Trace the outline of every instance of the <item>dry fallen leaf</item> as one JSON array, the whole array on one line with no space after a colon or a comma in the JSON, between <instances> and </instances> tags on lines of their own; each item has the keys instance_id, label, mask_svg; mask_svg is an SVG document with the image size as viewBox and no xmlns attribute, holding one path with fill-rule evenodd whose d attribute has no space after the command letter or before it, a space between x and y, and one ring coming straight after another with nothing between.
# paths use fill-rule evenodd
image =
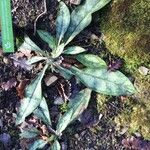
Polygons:
<instances>
[{"instance_id":1,"label":"dry fallen leaf","mask_svg":"<svg viewBox=\"0 0 150 150\"><path fill-rule=\"evenodd\" d=\"M24 97L24 92L27 84L29 80L27 79L23 79L25 80L21 80L19 84L16 88L18 95L22 100Z\"/></svg>"},{"instance_id":2,"label":"dry fallen leaf","mask_svg":"<svg viewBox=\"0 0 150 150\"><path fill-rule=\"evenodd\" d=\"M17 84L17 82L15 78L13 78L11 79L6 82L4 82L1 84L1 88L6 91L7 91L12 88L16 86Z\"/></svg>"},{"instance_id":3,"label":"dry fallen leaf","mask_svg":"<svg viewBox=\"0 0 150 150\"><path fill-rule=\"evenodd\" d=\"M30 65L26 64L26 59L24 58L17 58L15 57L17 56L13 55L10 57L13 61L13 63L15 67L20 67L24 69L29 71L30 70L32 69L32 65Z\"/></svg>"},{"instance_id":4,"label":"dry fallen leaf","mask_svg":"<svg viewBox=\"0 0 150 150\"><path fill-rule=\"evenodd\" d=\"M1 47L0 49L0 57L4 56L3 55L3 51Z\"/></svg>"},{"instance_id":5,"label":"dry fallen leaf","mask_svg":"<svg viewBox=\"0 0 150 150\"><path fill-rule=\"evenodd\" d=\"M28 58L31 58L33 56L31 52L31 50L23 49L19 49L19 53L20 52L25 56Z\"/></svg>"}]
</instances>

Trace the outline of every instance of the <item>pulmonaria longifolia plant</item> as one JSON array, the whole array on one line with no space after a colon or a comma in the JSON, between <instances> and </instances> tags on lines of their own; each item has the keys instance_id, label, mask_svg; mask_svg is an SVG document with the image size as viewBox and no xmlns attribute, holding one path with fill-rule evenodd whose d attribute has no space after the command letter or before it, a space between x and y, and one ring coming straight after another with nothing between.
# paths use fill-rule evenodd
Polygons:
<instances>
[{"instance_id":1,"label":"pulmonaria longifolia plant","mask_svg":"<svg viewBox=\"0 0 150 150\"><path fill-rule=\"evenodd\" d=\"M41 30L37 31L42 40L49 44L50 49L51 47L51 52L43 51L34 43L26 35L24 43L21 46L22 49L28 49L36 52L39 55L31 57L26 63L30 65L43 61L45 65L43 69L31 83L26 87L25 94L25 98L21 102L16 120L16 124L18 125L24 122L26 117L32 113L36 116L49 128L53 131L54 135L48 137L44 140L40 138L40 133L36 128L34 128L22 131L21 136L23 138L32 138L39 137L30 147L31 150L42 148L49 143L51 145L50 150L61 150L60 145L58 139L67 126L80 116L83 111L87 108L91 95L92 90L99 93L116 96L123 95L129 95L134 93L135 89L129 79L119 71L108 71L108 68L106 64L102 59L95 55L91 54L86 54L86 49L79 46L66 46L71 42L75 36L81 32L85 27L89 25L92 19L92 13L100 9L110 2L110 0L86 0L83 4L74 9L71 14L64 2L59 2L59 10L58 15L56 21L56 36L54 37L49 33L45 31ZM56 72L60 74L64 79L69 80L74 76L78 80L88 88L83 89L72 99L70 99L67 105L67 111L62 115L58 121L57 126L53 129L48 108L46 101L42 93L42 89L41 82L46 70L52 73ZM82 69L77 65L64 65L62 62L64 57L70 56L72 54L74 58L83 65Z\"/></svg>"}]
</instances>

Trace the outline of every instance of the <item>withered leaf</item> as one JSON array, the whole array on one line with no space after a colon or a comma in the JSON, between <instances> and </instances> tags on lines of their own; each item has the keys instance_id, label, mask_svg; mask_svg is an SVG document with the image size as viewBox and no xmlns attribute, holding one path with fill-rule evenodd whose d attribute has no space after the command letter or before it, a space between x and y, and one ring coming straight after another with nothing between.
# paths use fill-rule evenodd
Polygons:
<instances>
[{"instance_id":1,"label":"withered leaf","mask_svg":"<svg viewBox=\"0 0 150 150\"><path fill-rule=\"evenodd\" d=\"M16 88L18 95L22 100L24 98L24 94L26 86L29 80L28 79L24 79L23 81L22 79Z\"/></svg>"},{"instance_id":2,"label":"withered leaf","mask_svg":"<svg viewBox=\"0 0 150 150\"><path fill-rule=\"evenodd\" d=\"M124 146L126 148L134 150L150 150L150 142L139 138L133 137L125 139L122 140L123 147Z\"/></svg>"},{"instance_id":3,"label":"withered leaf","mask_svg":"<svg viewBox=\"0 0 150 150\"><path fill-rule=\"evenodd\" d=\"M30 70L32 69L32 65L30 65L26 63L26 59L24 58L18 58L18 60L14 54L13 56L11 56L12 61L13 59L13 63L15 67L19 67L29 71Z\"/></svg>"},{"instance_id":4,"label":"withered leaf","mask_svg":"<svg viewBox=\"0 0 150 150\"><path fill-rule=\"evenodd\" d=\"M14 78L11 79L6 82L4 82L1 84L1 88L6 91L7 91L12 88L16 86L17 84L17 80Z\"/></svg>"}]
</instances>

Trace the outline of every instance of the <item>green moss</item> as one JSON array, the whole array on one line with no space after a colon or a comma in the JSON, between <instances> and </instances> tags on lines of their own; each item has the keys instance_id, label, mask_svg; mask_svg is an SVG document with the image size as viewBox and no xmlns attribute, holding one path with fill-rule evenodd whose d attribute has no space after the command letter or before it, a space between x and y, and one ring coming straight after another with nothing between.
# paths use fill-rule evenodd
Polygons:
<instances>
[{"instance_id":1,"label":"green moss","mask_svg":"<svg viewBox=\"0 0 150 150\"><path fill-rule=\"evenodd\" d=\"M100 17L100 29L104 34L104 39L106 46L111 54L124 59L125 64L122 70L129 73L135 80L134 84L138 91L138 93L133 96L126 107L124 109L120 115L119 113L115 120L118 127L128 127L128 133L133 133L137 131L141 133L145 139L150 139L150 91L150 75L145 76L140 74L138 70L140 66L150 67L150 29L149 31L150 25L149 26L150 18L150 9L149 0L113 0L111 4L101 12ZM137 102L133 104L132 98Z\"/></svg>"},{"instance_id":2,"label":"green moss","mask_svg":"<svg viewBox=\"0 0 150 150\"><path fill-rule=\"evenodd\" d=\"M128 114L125 110L122 114L120 114L115 118L115 122L118 127L121 128L121 127L125 128L127 127L130 134L134 133L138 131L145 139L150 140L150 110L148 110L145 106L141 105L138 105L133 107L131 112L129 113Z\"/></svg>"},{"instance_id":3,"label":"green moss","mask_svg":"<svg viewBox=\"0 0 150 150\"><path fill-rule=\"evenodd\" d=\"M149 24L150 20L150 6L148 0L113 0L111 4L106 8L102 12L100 16L101 16L100 27L101 31L104 33L106 46L110 52L112 54L123 59L124 59L125 63L124 68L121 69L125 71L123 72L129 72L134 79L135 77L135 80L136 86L140 93L139 95L138 93L138 99L142 99L144 101L149 101L150 94L147 93L150 89L150 81L149 76L143 76L139 74L138 68L143 65L146 67L150 67L150 32L149 28L150 28Z\"/></svg>"},{"instance_id":4,"label":"green moss","mask_svg":"<svg viewBox=\"0 0 150 150\"><path fill-rule=\"evenodd\" d=\"M149 45L150 37L149 25L150 19L150 6L148 1L146 0L114 0L111 5L107 10L103 10L106 11L101 13L103 14L107 14L103 16L101 14L100 30L104 33L106 45L112 54L116 55L124 59L126 63L126 69L130 69L135 70L139 65L144 63L148 64L150 57ZM141 58L142 55L142 60Z\"/></svg>"},{"instance_id":5,"label":"green moss","mask_svg":"<svg viewBox=\"0 0 150 150\"><path fill-rule=\"evenodd\" d=\"M103 114L106 110L106 103L108 99L105 95L99 94L97 94L97 108L98 112L102 112L101 113L103 112Z\"/></svg>"}]
</instances>

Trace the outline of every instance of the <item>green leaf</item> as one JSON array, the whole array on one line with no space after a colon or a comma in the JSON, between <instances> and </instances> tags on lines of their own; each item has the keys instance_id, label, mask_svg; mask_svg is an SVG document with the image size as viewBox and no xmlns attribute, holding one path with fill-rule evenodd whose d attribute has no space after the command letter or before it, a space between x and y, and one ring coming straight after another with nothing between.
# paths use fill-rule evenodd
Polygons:
<instances>
[{"instance_id":1,"label":"green leaf","mask_svg":"<svg viewBox=\"0 0 150 150\"><path fill-rule=\"evenodd\" d=\"M36 56L33 57L25 62L27 63L25 64L30 65L36 63L40 61L48 59L46 57Z\"/></svg>"},{"instance_id":2,"label":"green leaf","mask_svg":"<svg viewBox=\"0 0 150 150\"><path fill-rule=\"evenodd\" d=\"M47 143L48 142L40 139L38 140L37 140L30 146L29 150L35 150L44 148L44 147Z\"/></svg>"},{"instance_id":3,"label":"green leaf","mask_svg":"<svg viewBox=\"0 0 150 150\"><path fill-rule=\"evenodd\" d=\"M78 118L80 114L82 114L83 111L87 108L91 95L91 90L89 89L85 89L83 90L77 94L75 98L71 99L68 105L68 110L60 119L57 125L56 130L56 131L58 134L59 135L61 134L63 130L65 130L66 127L73 121Z\"/></svg>"},{"instance_id":4,"label":"green leaf","mask_svg":"<svg viewBox=\"0 0 150 150\"><path fill-rule=\"evenodd\" d=\"M48 32L43 30L38 30L37 32L41 38L41 39L47 43L48 43L49 46L52 50L56 48L56 41L54 37Z\"/></svg>"},{"instance_id":5,"label":"green leaf","mask_svg":"<svg viewBox=\"0 0 150 150\"><path fill-rule=\"evenodd\" d=\"M31 129L25 128L24 127L23 131L19 134L21 138L33 138L39 135L40 134L39 130L36 129L38 128L32 127Z\"/></svg>"},{"instance_id":6,"label":"green leaf","mask_svg":"<svg viewBox=\"0 0 150 150\"><path fill-rule=\"evenodd\" d=\"M56 140L51 147L51 150L61 150L61 147L58 141Z\"/></svg>"},{"instance_id":7,"label":"green leaf","mask_svg":"<svg viewBox=\"0 0 150 150\"><path fill-rule=\"evenodd\" d=\"M59 44L64 36L64 35L68 28L70 21L70 13L68 8L65 3L61 1L59 4L59 8L60 6L58 14L56 21L56 36L58 40L58 46Z\"/></svg>"},{"instance_id":8,"label":"green leaf","mask_svg":"<svg viewBox=\"0 0 150 150\"><path fill-rule=\"evenodd\" d=\"M107 69L101 68L89 68L82 70L77 69L79 68L73 67L70 69L79 80L86 86L99 93L102 93L108 95L112 95L116 96L123 95L129 95L135 93L136 90L135 89L133 85L130 81L125 75L118 71L112 72L108 71Z\"/></svg>"},{"instance_id":9,"label":"green leaf","mask_svg":"<svg viewBox=\"0 0 150 150\"><path fill-rule=\"evenodd\" d=\"M99 57L95 55L91 54L79 54L81 55L77 55L76 59L84 65L84 66L92 68L102 68L100 67L106 68L107 66L104 60L103 60Z\"/></svg>"},{"instance_id":10,"label":"green leaf","mask_svg":"<svg viewBox=\"0 0 150 150\"><path fill-rule=\"evenodd\" d=\"M61 76L63 76L65 79L70 80L72 78L73 74L70 70L67 69L60 66L57 66L58 69Z\"/></svg>"},{"instance_id":11,"label":"green leaf","mask_svg":"<svg viewBox=\"0 0 150 150\"><path fill-rule=\"evenodd\" d=\"M63 51L65 46L63 42L62 44L57 47L57 48L53 50L51 54L52 56L52 58L56 58L60 56L61 55Z\"/></svg>"},{"instance_id":12,"label":"green leaf","mask_svg":"<svg viewBox=\"0 0 150 150\"><path fill-rule=\"evenodd\" d=\"M105 5L111 1L112 0L86 0L84 4L77 7L71 14L71 18L69 27L65 35L66 44L64 45L66 45L78 34L86 27L89 25L92 19L92 13L93 13L98 10L105 6Z\"/></svg>"},{"instance_id":13,"label":"green leaf","mask_svg":"<svg viewBox=\"0 0 150 150\"><path fill-rule=\"evenodd\" d=\"M51 125L51 121L49 111L45 98L43 96L43 98L39 106L35 109L33 113L35 113L33 114L39 118L37 119L41 119L45 124L50 125Z\"/></svg>"},{"instance_id":14,"label":"green leaf","mask_svg":"<svg viewBox=\"0 0 150 150\"><path fill-rule=\"evenodd\" d=\"M17 125L21 123L25 120L25 117L31 114L37 107L41 102L43 97L42 96L42 91L41 82L46 70L48 66L47 64L46 64L42 72L41 71L37 78L30 83L27 87L25 91L25 97L21 102L21 106L19 108L18 114L16 119L16 123Z\"/></svg>"},{"instance_id":15,"label":"green leaf","mask_svg":"<svg viewBox=\"0 0 150 150\"><path fill-rule=\"evenodd\" d=\"M23 49L24 50L25 49L33 51L38 52L42 54L44 53L31 39L26 35L24 39L24 40L23 44L19 47L19 49Z\"/></svg>"},{"instance_id":16,"label":"green leaf","mask_svg":"<svg viewBox=\"0 0 150 150\"><path fill-rule=\"evenodd\" d=\"M81 53L87 51L85 49L79 46L73 46L69 47L66 49L65 50L63 53L66 54L68 54L72 55Z\"/></svg>"}]
</instances>

